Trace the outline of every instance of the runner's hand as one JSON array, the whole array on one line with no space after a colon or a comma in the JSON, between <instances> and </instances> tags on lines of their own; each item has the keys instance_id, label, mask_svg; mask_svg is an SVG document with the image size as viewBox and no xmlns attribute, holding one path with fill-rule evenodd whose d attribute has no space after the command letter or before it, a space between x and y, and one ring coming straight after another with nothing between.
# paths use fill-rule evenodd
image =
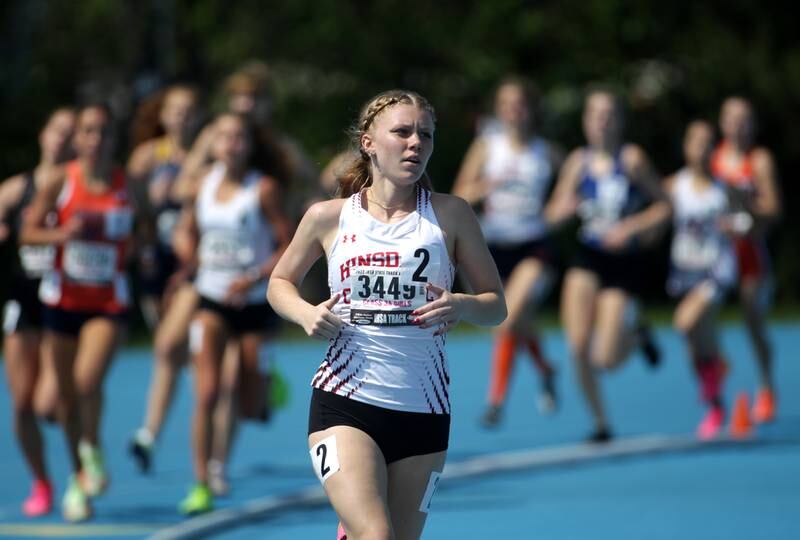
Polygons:
<instances>
[{"instance_id":1,"label":"runner's hand","mask_svg":"<svg viewBox=\"0 0 800 540\"><path fill-rule=\"evenodd\" d=\"M234 280L230 284L225 298L224 303L238 307L241 307L245 305L247 297L247 293L254 284L254 282L250 276L246 275L242 275Z\"/></svg>"},{"instance_id":2,"label":"runner's hand","mask_svg":"<svg viewBox=\"0 0 800 540\"><path fill-rule=\"evenodd\" d=\"M61 231L63 234L63 242L76 239L81 238L86 228L84 219L78 216L73 216L63 225Z\"/></svg>"},{"instance_id":3,"label":"runner's hand","mask_svg":"<svg viewBox=\"0 0 800 540\"><path fill-rule=\"evenodd\" d=\"M603 238L603 246L612 251L621 251L631 242L633 235L629 227L624 223L618 223L609 229Z\"/></svg>"},{"instance_id":4,"label":"runner's hand","mask_svg":"<svg viewBox=\"0 0 800 540\"><path fill-rule=\"evenodd\" d=\"M427 291L435 296L434 300L413 311L412 315L418 316L415 320L420 328L427 328L439 326L433 335L442 335L454 328L461 318L461 304L458 299L458 297L449 291L429 283L426 285Z\"/></svg>"},{"instance_id":5,"label":"runner's hand","mask_svg":"<svg viewBox=\"0 0 800 540\"><path fill-rule=\"evenodd\" d=\"M317 305L312 307L302 322L302 325L307 335L314 338L322 340L331 340L337 337L341 329L344 325L344 321L338 316L334 314L331 310L337 303L341 297L341 293L336 293L329 299Z\"/></svg>"}]
</instances>

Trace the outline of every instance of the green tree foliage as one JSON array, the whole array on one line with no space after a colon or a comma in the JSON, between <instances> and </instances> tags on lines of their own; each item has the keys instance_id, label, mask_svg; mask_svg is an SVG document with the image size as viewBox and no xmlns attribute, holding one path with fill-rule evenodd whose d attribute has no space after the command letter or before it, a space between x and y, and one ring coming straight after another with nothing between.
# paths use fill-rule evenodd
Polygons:
<instances>
[{"instance_id":1,"label":"green tree foliage","mask_svg":"<svg viewBox=\"0 0 800 540\"><path fill-rule=\"evenodd\" d=\"M680 140L686 121L696 117L716 119L721 99L734 92L753 99L759 114L760 140L775 152L782 176L787 215L773 239L781 299L798 299L800 261L790 235L800 224L796 211L800 196L791 174L800 167L800 130L794 129L793 115L800 92L800 50L788 1L766 2L656 2L613 0L522 1L518 0L409 2L394 0L328 0L277 2L248 0L9 0L2 4L0 95L3 121L0 130L0 166L6 175L30 166L35 160L37 127L48 110L93 91L112 92L116 111L127 118L155 75L162 81L189 80L208 90L213 104L221 79L247 59L258 58L268 62L275 77L275 124L298 139L321 165L345 144L345 131L363 101L376 92L391 87L409 87L424 93L436 105L439 121L437 148L430 170L439 190L448 190L479 117L487 112L490 94L498 79L511 71L533 77L544 93L541 130L567 148L581 143L579 114L583 89L592 81L610 82L624 91L629 105L629 137L647 148L661 172L670 173L680 164Z\"/></svg>"}]
</instances>

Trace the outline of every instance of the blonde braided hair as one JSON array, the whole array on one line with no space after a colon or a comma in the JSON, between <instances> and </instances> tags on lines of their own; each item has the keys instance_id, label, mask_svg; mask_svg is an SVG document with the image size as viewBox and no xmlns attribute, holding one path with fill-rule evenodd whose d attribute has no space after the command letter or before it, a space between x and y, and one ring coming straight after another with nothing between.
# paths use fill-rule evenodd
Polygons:
<instances>
[{"instance_id":1,"label":"blonde braided hair","mask_svg":"<svg viewBox=\"0 0 800 540\"><path fill-rule=\"evenodd\" d=\"M398 104L413 105L429 113L435 124L436 119L434 110L430 103L421 95L412 91L396 89L381 93L371 99L362 107L357 122L349 131L353 151L354 159L346 169L338 178L337 197L346 198L358 192L372 184L371 163L370 157L361 146L361 136L367 132L374 122L376 117L384 111ZM432 191L432 185L426 171L419 180L423 188Z\"/></svg>"}]
</instances>

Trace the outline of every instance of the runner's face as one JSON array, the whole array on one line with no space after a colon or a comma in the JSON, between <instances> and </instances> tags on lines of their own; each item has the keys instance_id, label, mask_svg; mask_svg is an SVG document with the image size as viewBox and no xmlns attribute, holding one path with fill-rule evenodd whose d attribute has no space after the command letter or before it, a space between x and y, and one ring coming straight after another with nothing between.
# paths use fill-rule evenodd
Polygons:
<instances>
[{"instance_id":1,"label":"runner's face","mask_svg":"<svg viewBox=\"0 0 800 540\"><path fill-rule=\"evenodd\" d=\"M43 158L55 162L62 162L67 160L71 157L72 151L71 144L76 122L75 114L66 110L62 110L53 114L43 129L40 135L40 147Z\"/></svg>"},{"instance_id":2,"label":"runner's face","mask_svg":"<svg viewBox=\"0 0 800 540\"><path fill-rule=\"evenodd\" d=\"M531 116L530 110L523 89L517 84L505 84L497 92L495 107L498 119L506 126L513 129L521 129L527 126Z\"/></svg>"},{"instance_id":3,"label":"runner's face","mask_svg":"<svg viewBox=\"0 0 800 540\"><path fill-rule=\"evenodd\" d=\"M111 120L105 110L99 107L90 107L83 110L78 117L74 138L74 147L78 157L92 161L110 157L113 150L114 138Z\"/></svg>"},{"instance_id":4,"label":"runner's face","mask_svg":"<svg viewBox=\"0 0 800 540\"><path fill-rule=\"evenodd\" d=\"M429 112L414 105L398 104L379 113L362 139L362 145L365 151L372 156L375 166L386 178L404 184L412 184L418 180L424 172L434 147L434 122Z\"/></svg>"},{"instance_id":5,"label":"runner's face","mask_svg":"<svg viewBox=\"0 0 800 540\"><path fill-rule=\"evenodd\" d=\"M231 95L228 104L229 111L238 114L245 116L258 124L268 121L271 111L271 100L269 95L262 93L239 92Z\"/></svg>"},{"instance_id":6,"label":"runner's face","mask_svg":"<svg viewBox=\"0 0 800 540\"><path fill-rule=\"evenodd\" d=\"M254 93L241 92L231 95L229 103L229 108L231 112L244 115L249 115L255 110L257 99Z\"/></svg>"},{"instance_id":7,"label":"runner's face","mask_svg":"<svg viewBox=\"0 0 800 540\"><path fill-rule=\"evenodd\" d=\"M736 142L745 145L751 142L754 131L754 127L752 110L749 104L742 99L734 98L726 101L723 106L720 121L720 128L722 133L725 138Z\"/></svg>"},{"instance_id":8,"label":"runner's face","mask_svg":"<svg viewBox=\"0 0 800 540\"><path fill-rule=\"evenodd\" d=\"M166 132L178 136L182 135L186 130L191 121L195 109L196 101L192 92L184 89L174 89L167 94L161 112L161 122Z\"/></svg>"},{"instance_id":9,"label":"runner's face","mask_svg":"<svg viewBox=\"0 0 800 540\"><path fill-rule=\"evenodd\" d=\"M593 146L604 146L619 137L620 126L620 116L614 98L609 93L592 93L587 99L583 117L583 124L585 136L588 143Z\"/></svg>"},{"instance_id":10,"label":"runner's face","mask_svg":"<svg viewBox=\"0 0 800 540\"><path fill-rule=\"evenodd\" d=\"M250 151L250 143L246 128L244 124L240 118L229 115L218 118L216 125L216 139L214 147L216 158L230 167L234 167L242 165L246 160Z\"/></svg>"},{"instance_id":11,"label":"runner's face","mask_svg":"<svg viewBox=\"0 0 800 540\"><path fill-rule=\"evenodd\" d=\"M684 154L687 165L694 167L704 167L708 164L713 146L713 131L710 125L704 122L693 122L687 129L684 141Z\"/></svg>"}]
</instances>

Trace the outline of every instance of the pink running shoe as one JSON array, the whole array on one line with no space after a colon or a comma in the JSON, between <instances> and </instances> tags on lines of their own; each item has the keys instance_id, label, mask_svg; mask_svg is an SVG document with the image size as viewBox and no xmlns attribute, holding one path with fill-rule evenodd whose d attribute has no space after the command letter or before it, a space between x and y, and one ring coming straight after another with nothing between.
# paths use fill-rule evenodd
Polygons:
<instances>
[{"instance_id":1,"label":"pink running shoe","mask_svg":"<svg viewBox=\"0 0 800 540\"><path fill-rule=\"evenodd\" d=\"M40 480L36 480L33 484L29 497L23 502L22 509L24 514L28 517L38 517L47 514L52 510L53 498L52 485L48 482Z\"/></svg>"},{"instance_id":2,"label":"pink running shoe","mask_svg":"<svg viewBox=\"0 0 800 540\"><path fill-rule=\"evenodd\" d=\"M338 525L337 534L337 540L347 540L347 536L342 524L341 525L341 521Z\"/></svg>"},{"instance_id":3,"label":"pink running shoe","mask_svg":"<svg viewBox=\"0 0 800 540\"><path fill-rule=\"evenodd\" d=\"M697 428L697 437L701 440L706 441L711 440L717 437L723 428L724 422L724 411L722 407L711 407Z\"/></svg>"}]
</instances>

